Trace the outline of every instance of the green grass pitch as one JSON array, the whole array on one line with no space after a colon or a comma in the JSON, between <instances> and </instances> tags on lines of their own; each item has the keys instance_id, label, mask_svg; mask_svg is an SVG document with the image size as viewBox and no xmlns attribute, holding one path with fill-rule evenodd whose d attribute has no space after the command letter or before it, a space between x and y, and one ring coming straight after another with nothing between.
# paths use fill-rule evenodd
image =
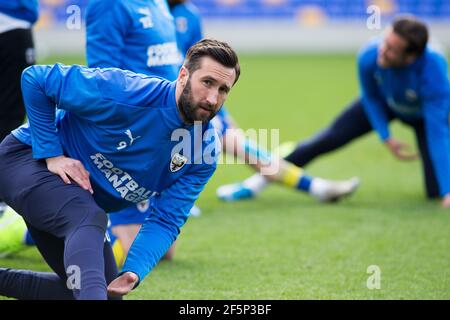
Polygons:
<instances>
[{"instance_id":1,"label":"green grass pitch","mask_svg":"<svg viewBox=\"0 0 450 320\"><path fill-rule=\"evenodd\" d=\"M256 200L229 204L216 200L215 191L219 185L239 181L253 172L243 165L221 165L197 202L203 212L200 218L190 218L180 234L174 261L160 263L137 289L130 294L128 299L448 299L450 290L450 240L449 235L450 211L439 208L439 202L429 202L425 200L420 162L400 162L394 159L373 133L334 153L323 157L312 163L307 169L311 175L340 179L356 175L362 179L361 187L354 196L337 204L323 205L303 194L274 185L265 190ZM354 55L243 55L241 59L242 76L225 105L242 128L279 128L281 141L300 140L305 139L324 126L356 96L358 90ZM0 259L0 266L48 271L48 268L34 248L7 259ZM366 269L371 265L377 265L381 271L381 289L367 289L366 282L370 275ZM395 136L414 145L413 132L399 123L391 125ZM42 63L84 63L81 57L46 58Z\"/></svg>"}]
</instances>

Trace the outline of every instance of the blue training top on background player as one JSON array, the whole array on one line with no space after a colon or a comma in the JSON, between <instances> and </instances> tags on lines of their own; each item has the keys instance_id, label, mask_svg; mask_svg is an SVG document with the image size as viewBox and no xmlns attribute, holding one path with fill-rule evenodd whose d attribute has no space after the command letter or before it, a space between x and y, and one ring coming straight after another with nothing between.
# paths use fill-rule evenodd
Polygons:
<instances>
[{"instance_id":1,"label":"blue training top on background player","mask_svg":"<svg viewBox=\"0 0 450 320\"><path fill-rule=\"evenodd\" d=\"M38 0L21 0L7 1L5 0L0 2L0 13L3 13L11 17L29 22L30 24L34 24L38 18Z\"/></svg>"},{"instance_id":2,"label":"blue training top on background player","mask_svg":"<svg viewBox=\"0 0 450 320\"><path fill-rule=\"evenodd\" d=\"M90 67L115 67L149 75L156 75L171 80L175 80L182 62L182 58L178 50L173 18L169 11L166 1L133 1L119 0L113 1L91 0L87 8L86 20L87 30L87 62Z\"/></svg>"},{"instance_id":3,"label":"blue training top on background player","mask_svg":"<svg viewBox=\"0 0 450 320\"><path fill-rule=\"evenodd\" d=\"M384 69L377 64L377 57L380 43L379 39L369 44L361 50L358 61L362 103L373 127L383 141L389 138L388 118L383 110L385 106L402 120L408 121L423 118L425 122L426 136L429 150L439 184L441 196L450 193L450 150L448 117L450 109L450 85L447 73L447 64L445 59L442 55L428 47L422 55L410 65L400 68L392 68Z\"/></svg>"},{"instance_id":4,"label":"blue training top on background player","mask_svg":"<svg viewBox=\"0 0 450 320\"><path fill-rule=\"evenodd\" d=\"M170 9L175 21L177 40L178 47L183 56L184 56L190 47L203 38L202 26L201 22L201 18L200 14L198 10L193 4L188 2L185 2L174 5L170 5Z\"/></svg>"}]
</instances>

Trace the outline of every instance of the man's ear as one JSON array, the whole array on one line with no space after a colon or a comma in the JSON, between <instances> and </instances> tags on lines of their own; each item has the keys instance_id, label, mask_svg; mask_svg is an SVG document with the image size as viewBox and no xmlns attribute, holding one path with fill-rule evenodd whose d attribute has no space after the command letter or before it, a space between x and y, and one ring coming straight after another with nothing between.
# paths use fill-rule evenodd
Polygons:
<instances>
[{"instance_id":1,"label":"man's ear","mask_svg":"<svg viewBox=\"0 0 450 320\"><path fill-rule=\"evenodd\" d=\"M406 64L408 65L413 63L418 57L416 54L408 54L406 57Z\"/></svg>"},{"instance_id":2,"label":"man's ear","mask_svg":"<svg viewBox=\"0 0 450 320\"><path fill-rule=\"evenodd\" d=\"M183 65L180 69L179 73L178 78L179 83L183 86L185 86L187 82L189 76L189 72L185 66Z\"/></svg>"}]
</instances>

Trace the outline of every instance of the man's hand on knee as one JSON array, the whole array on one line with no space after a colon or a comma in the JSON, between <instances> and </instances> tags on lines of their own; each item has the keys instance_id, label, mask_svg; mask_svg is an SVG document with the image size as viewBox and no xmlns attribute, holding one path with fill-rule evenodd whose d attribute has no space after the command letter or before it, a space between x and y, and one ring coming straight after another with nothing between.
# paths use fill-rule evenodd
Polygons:
<instances>
[{"instance_id":1,"label":"man's hand on knee","mask_svg":"<svg viewBox=\"0 0 450 320\"><path fill-rule=\"evenodd\" d=\"M59 175L66 184L71 184L70 178L73 180L84 189L88 191L93 195L93 190L89 178L89 173L80 161L70 158L60 155L62 156L58 156L45 159L46 161L48 170L53 173Z\"/></svg>"}]
</instances>

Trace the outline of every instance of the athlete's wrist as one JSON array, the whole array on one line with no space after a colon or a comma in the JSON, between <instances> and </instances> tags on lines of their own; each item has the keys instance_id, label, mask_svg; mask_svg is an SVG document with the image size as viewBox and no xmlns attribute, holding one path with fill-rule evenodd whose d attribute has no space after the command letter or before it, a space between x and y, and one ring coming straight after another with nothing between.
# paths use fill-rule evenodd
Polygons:
<instances>
[{"instance_id":1,"label":"athlete's wrist","mask_svg":"<svg viewBox=\"0 0 450 320\"><path fill-rule=\"evenodd\" d=\"M61 159L66 157L63 155L59 155L57 156L49 157L45 158L46 163L50 162L48 161L52 162L50 161Z\"/></svg>"},{"instance_id":2,"label":"athlete's wrist","mask_svg":"<svg viewBox=\"0 0 450 320\"><path fill-rule=\"evenodd\" d=\"M445 208L449 208L450 206L450 193L445 194L442 198L441 205L441 206Z\"/></svg>"}]
</instances>

